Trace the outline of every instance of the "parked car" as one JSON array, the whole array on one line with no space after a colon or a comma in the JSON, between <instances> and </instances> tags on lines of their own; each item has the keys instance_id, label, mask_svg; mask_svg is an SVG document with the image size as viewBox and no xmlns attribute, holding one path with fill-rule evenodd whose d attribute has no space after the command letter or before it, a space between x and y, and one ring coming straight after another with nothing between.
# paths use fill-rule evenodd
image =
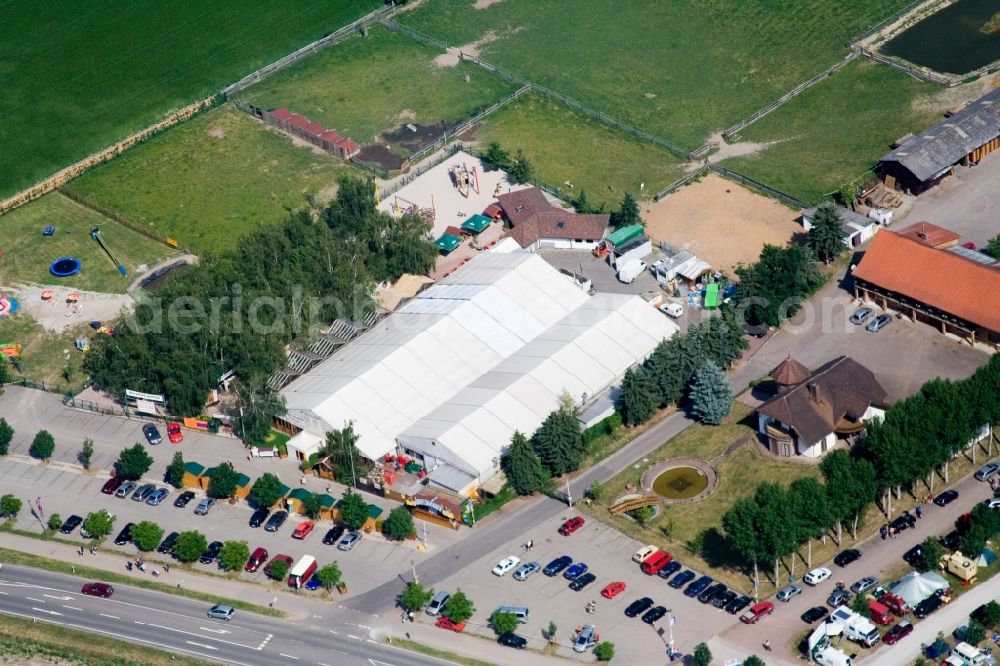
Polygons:
<instances>
[{"instance_id":1,"label":"parked car","mask_svg":"<svg viewBox=\"0 0 1000 666\"><path fill-rule=\"evenodd\" d=\"M858 325L862 324L870 317L873 312L872 308L862 307L855 311L850 318L851 323Z\"/></svg>"},{"instance_id":2,"label":"parked car","mask_svg":"<svg viewBox=\"0 0 1000 666\"><path fill-rule=\"evenodd\" d=\"M141 428L143 433L150 445L158 445L163 441L159 431L154 424L148 423Z\"/></svg>"},{"instance_id":3,"label":"parked car","mask_svg":"<svg viewBox=\"0 0 1000 666\"><path fill-rule=\"evenodd\" d=\"M914 629L913 625L904 619L890 629L883 637L883 642L888 645L893 645L910 634Z\"/></svg>"},{"instance_id":4,"label":"parked car","mask_svg":"<svg viewBox=\"0 0 1000 666\"><path fill-rule=\"evenodd\" d=\"M116 537L114 541L115 545L123 545L131 541L131 530L133 526L134 528L134 523L128 522L122 529Z\"/></svg>"},{"instance_id":5,"label":"parked car","mask_svg":"<svg viewBox=\"0 0 1000 666\"><path fill-rule=\"evenodd\" d=\"M309 519L299 524L292 533L292 538L299 539L304 539L315 529L315 523Z\"/></svg>"},{"instance_id":6,"label":"parked car","mask_svg":"<svg viewBox=\"0 0 1000 666\"><path fill-rule=\"evenodd\" d=\"M249 521L249 526L252 528L258 528L267 520L270 515L270 510L264 506L254 511Z\"/></svg>"},{"instance_id":7,"label":"parked car","mask_svg":"<svg viewBox=\"0 0 1000 666\"><path fill-rule=\"evenodd\" d=\"M712 606L719 609L723 609L730 603L738 597L737 593L730 590L724 590L721 594L717 594L711 601Z\"/></svg>"},{"instance_id":8,"label":"parked car","mask_svg":"<svg viewBox=\"0 0 1000 666\"><path fill-rule=\"evenodd\" d=\"M891 321L891 317L887 314L882 314L871 320L866 327L866 330L870 332L877 332L889 325Z\"/></svg>"},{"instance_id":9,"label":"parked car","mask_svg":"<svg viewBox=\"0 0 1000 666\"><path fill-rule=\"evenodd\" d=\"M465 627L465 622L460 622L456 623L446 616L442 616L436 621L435 626L458 633L463 631Z\"/></svg>"},{"instance_id":10,"label":"parked car","mask_svg":"<svg viewBox=\"0 0 1000 666\"><path fill-rule=\"evenodd\" d=\"M145 501L156 489L155 485L151 484L143 484L136 489L132 494L131 499L134 501Z\"/></svg>"},{"instance_id":11,"label":"parked car","mask_svg":"<svg viewBox=\"0 0 1000 666\"><path fill-rule=\"evenodd\" d=\"M739 613L752 603L752 598L746 595L741 595L729 602L725 607L726 612L734 615Z\"/></svg>"},{"instance_id":12,"label":"parked car","mask_svg":"<svg viewBox=\"0 0 1000 666\"><path fill-rule=\"evenodd\" d=\"M624 612L627 617L633 618L643 613L647 610L652 607L654 603L652 599L648 597L643 597L633 602L626 608Z\"/></svg>"},{"instance_id":13,"label":"parked car","mask_svg":"<svg viewBox=\"0 0 1000 666\"><path fill-rule=\"evenodd\" d=\"M582 653L596 645L599 639L596 629L593 624L584 624L574 639L573 648L574 652Z\"/></svg>"},{"instance_id":14,"label":"parked car","mask_svg":"<svg viewBox=\"0 0 1000 666\"><path fill-rule=\"evenodd\" d=\"M304 588L309 591L313 591L318 590L321 586L321 584L317 574L315 572L306 582L304 585Z\"/></svg>"},{"instance_id":15,"label":"parked car","mask_svg":"<svg viewBox=\"0 0 1000 666\"><path fill-rule=\"evenodd\" d=\"M322 542L326 545L333 545L343 536L345 529L342 525L336 525L329 529L324 536Z\"/></svg>"},{"instance_id":16,"label":"parked car","mask_svg":"<svg viewBox=\"0 0 1000 666\"><path fill-rule=\"evenodd\" d=\"M906 562L912 566L917 566L922 556L922 544L918 544L905 552L902 557Z\"/></svg>"},{"instance_id":17,"label":"parked car","mask_svg":"<svg viewBox=\"0 0 1000 666\"><path fill-rule=\"evenodd\" d=\"M208 546L206 550L201 556L199 560L202 564L210 564L216 560L223 547L223 543L220 541L213 541Z\"/></svg>"},{"instance_id":18,"label":"parked car","mask_svg":"<svg viewBox=\"0 0 1000 666\"><path fill-rule=\"evenodd\" d=\"M898 533L915 526L917 520L915 516L907 511L903 511L905 512L890 522L890 527Z\"/></svg>"},{"instance_id":19,"label":"parked car","mask_svg":"<svg viewBox=\"0 0 1000 666\"><path fill-rule=\"evenodd\" d=\"M513 576L516 580L523 581L531 576L541 570L541 565L535 561L523 564L515 570Z\"/></svg>"},{"instance_id":20,"label":"parked car","mask_svg":"<svg viewBox=\"0 0 1000 666\"><path fill-rule=\"evenodd\" d=\"M937 593L920 602L914 609L914 614L916 618L923 619L938 609L942 604L941 598Z\"/></svg>"},{"instance_id":21,"label":"parked car","mask_svg":"<svg viewBox=\"0 0 1000 666\"><path fill-rule=\"evenodd\" d=\"M847 549L842 551L834 558L834 562L837 566L844 567L861 558L861 552L857 549Z\"/></svg>"},{"instance_id":22,"label":"parked car","mask_svg":"<svg viewBox=\"0 0 1000 666\"><path fill-rule=\"evenodd\" d=\"M825 567L818 567L808 572L803 579L805 583L814 586L828 579L832 574L831 570Z\"/></svg>"},{"instance_id":23,"label":"parked car","mask_svg":"<svg viewBox=\"0 0 1000 666\"><path fill-rule=\"evenodd\" d=\"M847 603L851 596L851 593L846 588L839 587L834 589L834 590L829 596L826 603L832 608L836 608Z\"/></svg>"},{"instance_id":24,"label":"parked car","mask_svg":"<svg viewBox=\"0 0 1000 666\"><path fill-rule=\"evenodd\" d=\"M1000 498L995 497L993 498L988 498L981 503L988 508L993 509L1000 509Z\"/></svg>"},{"instance_id":25,"label":"parked car","mask_svg":"<svg viewBox=\"0 0 1000 666\"><path fill-rule=\"evenodd\" d=\"M170 554L174 545L179 537L179 532L170 532L164 539L156 549L159 554Z\"/></svg>"},{"instance_id":26,"label":"parked car","mask_svg":"<svg viewBox=\"0 0 1000 666\"><path fill-rule=\"evenodd\" d=\"M173 444L177 444L182 442L184 438L180 423L175 421L176 422L170 422L167 427L168 439Z\"/></svg>"},{"instance_id":27,"label":"parked car","mask_svg":"<svg viewBox=\"0 0 1000 666\"><path fill-rule=\"evenodd\" d=\"M961 535L958 530L954 530L946 535L939 538L939 542L947 549L952 551L957 549L961 539Z\"/></svg>"},{"instance_id":28,"label":"parked car","mask_svg":"<svg viewBox=\"0 0 1000 666\"><path fill-rule=\"evenodd\" d=\"M501 645L518 649L523 649L527 644L527 640L522 637L512 633L505 633L500 636L497 642Z\"/></svg>"},{"instance_id":29,"label":"parked car","mask_svg":"<svg viewBox=\"0 0 1000 666\"><path fill-rule=\"evenodd\" d=\"M204 498L199 502L194 511L195 515L200 515L205 516L215 505L217 500L210 498Z\"/></svg>"},{"instance_id":30,"label":"parked car","mask_svg":"<svg viewBox=\"0 0 1000 666\"><path fill-rule=\"evenodd\" d=\"M588 572L572 580L569 585L569 589L576 591L579 591L592 583L596 580L596 576L592 573Z\"/></svg>"},{"instance_id":31,"label":"parked car","mask_svg":"<svg viewBox=\"0 0 1000 666\"><path fill-rule=\"evenodd\" d=\"M80 528L80 535L85 539L90 539L94 537L88 532L84 523ZM103 513L107 515L107 516L113 526L116 516L104 509L100 509L98 513Z\"/></svg>"},{"instance_id":32,"label":"parked car","mask_svg":"<svg viewBox=\"0 0 1000 666\"><path fill-rule=\"evenodd\" d=\"M588 565L582 562L577 562L571 566L563 573L563 577L569 580L573 580L588 571Z\"/></svg>"},{"instance_id":33,"label":"parked car","mask_svg":"<svg viewBox=\"0 0 1000 666\"><path fill-rule=\"evenodd\" d=\"M109 495L114 494L125 482L125 478L116 476L108 479L102 487L101 492Z\"/></svg>"},{"instance_id":34,"label":"parked car","mask_svg":"<svg viewBox=\"0 0 1000 666\"><path fill-rule=\"evenodd\" d=\"M568 536L572 534L585 524L585 519L580 516L576 516L565 521L558 531L562 536Z\"/></svg>"},{"instance_id":35,"label":"parked car","mask_svg":"<svg viewBox=\"0 0 1000 666\"><path fill-rule=\"evenodd\" d=\"M267 561L268 555L267 550L261 547L257 547L251 554L245 565L245 571L252 573L257 571L262 564Z\"/></svg>"},{"instance_id":36,"label":"parked car","mask_svg":"<svg viewBox=\"0 0 1000 666\"><path fill-rule=\"evenodd\" d=\"M856 594L860 594L877 585L878 579L874 577L865 577L855 582L850 589Z\"/></svg>"},{"instance_id":37,"label":"parked car","mask_svg":"<svg viewBox=\"0 0 1000 666\"><path fill-rule=\"evenodd\" d=\"M697 598L699 602L704 604L711 603L717 595L721 594L727 590L726 586L721 583L717 583L705 589Z\"/></svg>"},{"instance_id":38,"label":"parked car","mask_svg":"<svg viewBox=\"0 0 1000 666\"><path fill-rule=\"evenodd\" d=\"M338 550L346 552L351 551L362 538L360 532L353 531L346 534L337 545Z\"/></svg>"},{"instance_id":39,"label":"parked car","mask_svg":"<svg viewBox=\"0 0 1000 666\"><path fill-rule=\"evenodd\" d=\"M425 611L428 616L436 616L440 614L451 595L448 592L442 591L437 592L428 605Z\"/></svg>"},{"instance_id":40,"label":"parked car","mask_svg":"<svg viewBox=\"0 0 1000 666\"><path fill-rule=\"evenodd\" d=\"M809 609L801 615L801 619L808 624L812 624L828 615L829 611L823 606L817 606Z\"/></svg>"},{"instance_id":41,"label":"parked car","mask_svg":"<svg viewBox=\"0 0 1000 666\"><path fill-rule=\"evenodd\" d=\"M795 583L790 583L777 592L777 596L776 594L777 599L783 602L788 602L795 596L802 592L802 587Z\"/></svg>"},{"instance_id":42,"label":"parked car","mask_svg":"<svg viewBox=\"0 0 1000 666\"><path fill-rule=\"evenodd\" d=\"M209 609L207 614L209 618L218 619L229 621L235 613L234 609L230 606L223 604L216 604Z\"/></svg>"},{"instance_id":43,"label":"parked car","mask_svg":"<svg viewBox=\"0 0 1000 666\"><path fill-rule=\"evenodd\" d=\"M273 513L267 521L264 528L268 532L276 532L286 520L288 516L288 512L283 510Z\"/></svg>"},{"instance_id":44,"label":"parked car","mask_svg":"<svg viewBox=\"0 0 1000 666\"><path fill-rule=\"evenodd\" d=\"M771 614L774 610L774 604L768 601L764 601L752 606L740 616L740 621L749 624L754 624L767 615Z\"/></svg>"},{"instance_id":45,"label":"parked car","mask_svg":"<svg viewBox=\"0 0 1000 666\"><path fill-rule=\"evenodd\" d=\"M159 506L169 494L169 489L160 487L156 489L150 494L146 500L146 504L152 506Z\"/></svg>"},{"instance_id":46,"label":"parked car","mask_svg":"<svg viewBox=\"0 0 1000 666\"><path fill-rule=\"evenodd\" d=\"M59 529L59 532L63 534L70 534L81 524L83 519L77 515L70 515Z\"/></svg>"},{"instance_id":47,"label":"parked car","mask_svg":"<svg viewBox=\"0 0 1000 666\"><path fill-rule=\"evenodd\" d=\"M711 577L703 575L687 587L684 592L685 596L696 598L703 592L713 583L713 579Z\"/></svg>"},{"instance_id":48,"label":"parked car","mask_svg":"<svg viewBox=\"0 0 1000 666\"><path fill-rule=\"evenodd\" d=\"M508 556L498 562L492 570L492 574L503 577L507 572L516 567L520 564L520 559L515 556Z\"/></svg>"},{"instance_id":49,"label":"parked car","mask_svg":"<svg viewBox=\"0 0 1000 666\"><path fill-rule=\"evenodd\" d=\"M1000 463L990 462L981 467L975 474L975 479L982 481L988 481L1000 471Z\"/></svg>"},{"instance_id":50,"label":"parked car","mask_svg":"<svg viewBox=\"0 0 1000 666\"><path fill-rule=\"evenodd\" d=\"M86 595L104 598L108 598L112 596L114 591L112 586L104 583L97 582L82 585L81 593Z\"/></svg>"},{"instance_id":51,"label":"parked car","mask_svg":"<svg viewBox=\"0 0 1000 666\"><path fill-rule=\"evenodd\" d=\"M606 586L600 594L607 599L611 599L615 597L626 589L626 583L622 581L614 581Z\"/></svg>"},{"instance_id":52,"label":"parked car","mask_svg":"<svg viewBox=\"0 0 1000 666\"><path fill-rule=\"evenodd\" d=\"M543 570L543 574L550 577L553 577L559 574L572 563L572 558L568 556L564 555L551 561Z\"/></svg>"},{"instance_id":53,"label":"parked car","mask_svg":"<svg viewBox=\"0 0 1000 666\"><path fill-rule=\"evenodd\" d=\"M669 586L675 589L679 589L687 584L696 577L696 573L690 570L686 570L675 575L668 583Z\"/></svg>"},{"instance_id":54,"label":"parked car","mask_svg":"<svg viewBox=\"0 0 1000 666\"><path fill-rule=\"evenodd\" d=\"M666 614L667 610L664 606L660 605L653 608L646 612L641 618L644 623L651 625L658 621Z\"/></svg>"},{"instance_id":55,"label":"parked car","mask_svg":"<svg viewBox=\"0 0 1000 666\"><path fill-rule=\"evenodd\" d=\"M657 572L657 576L663 579L669 579L674 574L681 570L682 566L680 562L676 560L673 560Z\"/></svg>"},{"instance_id":56,"label":"parked car","mask_svg":"<svg viewBox=\"0 0 1000 666\"><path fill-rule=\"evenodd\" d=\"M960 496L957 490L949 489L940 493L933 499L933 503L938 506L942 507L946 506Z\"/></svg>"},{"instance_id":57,"label":"parked car","mask_svg":"<svg viewBox=\"0 0 1000 666\"><path fill-rule=\"evenodd\" d=\"M192 491L184 491L175 499L174 503L174 507L183 508L195 497L195 493Z\"/></svg>"},{"instance_id":58,"label":"parked car","mask_svg":"<svg viewBox=\"0 0 1000 666\"><path fill-rule=\"evenodd\" d=\"M277 561L282 561L286 563L290 569L293 564L293 560L290 556L282 554L278 554L272 557L272 558L264 568L263 571L268 577L271 577L272 566Z\"/></svg>"},{"instance_id":59,"label":"parked car","mask_svg":"<svg viewBox=\"0 0 1000 666\"><path fill-rule=\"evenodd\" d=\"M136 484L132 481L126 480L121 484L115 492L115 497L118 498L123 499L130 495L136 488Z\"/></svg>"}]
</instances>

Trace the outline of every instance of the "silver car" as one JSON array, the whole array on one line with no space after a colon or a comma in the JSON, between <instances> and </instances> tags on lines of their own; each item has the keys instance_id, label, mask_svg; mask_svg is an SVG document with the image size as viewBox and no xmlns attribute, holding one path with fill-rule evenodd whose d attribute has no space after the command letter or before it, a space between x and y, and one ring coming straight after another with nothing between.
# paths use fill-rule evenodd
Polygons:
<instances>
[{"instance_id":1,"label":"silver car","mask_svg":"<svg viewBox=\"0 0 1000 666\"><path fill-rule=\"evenodd\" d=\"M798 584L792 583L782 588L776 595L779 600L784 602L788 602L795 596L802 592L802 588Z\"/></svg>"},{"instance_id":2,"label":"silver car","mask_svg":"<svg viewBox=\"0 0 1000 666\"><path fill-rule=\"evenodd\" d=\"M886 314L882 314L874 319L866 326L866 330L870 332L877 332L890 324L891 320L890 316Z\"/></svg>"},{"instance_id":3,"label":"silver car","mask_svg":"<svg viewBox=\"0 0 1000 666\"><path fill-rule=\"evenodd\" d=\"M168 496L169 492L166 488L158 488L150 494L146 501L147 504L151 506L157 506Z\"/></svg>"},{"instance_id":4,"label":"silver car","mask_svg":"<svg viewBox=\"0 0 1000 666\"><path fill-rule=\"evenodd\" d=\"M351 532L346 535L343 538L338 544L337 548L341 551L351 551L361 539L361 534L357 532Z\"/></svg>"},{"instance_id":5,"label":"silver car","mask_svg":"<svg viewBox=\"0 0 1000 666\"><path fill-rule=\"evenodd\" d=\"M155 485L151 484L145 484L136 489L132 495L131 500L140 502L145 501L156 489Z\"/></svg>"},{"instance_id":6,"label":"silver car","mask_svg":"<svg viewBox=\"0 0 1000 666\"><path fill-rule=\"evenodd\" d=\"M1000 464L991 462L985 465L975 473L975 479L982 481L987 481L990 479L1000 471Z\"/></svg>"},{"instance_id":7,"label":"silver car","mask_svg":"<svg viewBox=\"0 0 1000 666\"><path fill-rule=\"evenodd\" d=\"M855 311L850 318L851 323L858 325L864 323L873 312L872 308L862 307Z\"/></svg>"},{"instance_id":8,"label":"silver car","mask_svg":"<svg viewBox=\"0 0 1000 666\"><path fill-rule=\"evenodd\" d=\"M231 619L235 611L231 606L220 604L216 604L208 610L208 618L221 619L228 621Z\"/></svg>"},{"instance_id":9,"label":"silver car","mask_svg":"<svg viewBox=\"0 0 1000 666\"><path fill-rule=\"evenodd\" d=\"M862 593L877 585L878 581L875 577L868 576L859 580L852 585L850 589L856 594Z\"/></svg>"},{"instance_id":10,"label":"silver car","mask_svg":"<svg viewBox=\"0 0 1000 666\"><path fill-rule=\"evenodd\" d=\"M211 510L216 503L216 499L206 498L200 501L196 507L194 512L196 515L200 515L204 516Z\"/></svg>"},{"instance_id":11,"label":"silver car","mask_svg":"<svg viewBox=\"0 0 1000 666\"><path fill-rule=\"evenodd\" d=\"M513 576L516 580L523 581L531 576L541 570L541 565L537 562L529 562L522 565L515 570Z\"/></svg>"},{"instance_id":12,"label":"silver car","mask_svg":"<svg viewBox=\"0 0 1000 666\"><path fill-rule=\"evenodd\" d=\"M573 650L578 653L583 653L588 649L595 646L597 641L597 634L594 625L588 624L584 624L573 643Z\"/></svg>"},{"instance_id":13,"label":"silver car","mask_svg":"<svg viewBox=\"0 0 1000 666\"><path fill-rule=\"evenodd\" d=\"M120 498L126 498L136 488L136 484L132 481L125 481L118 489L115 493L115 497Z\"/></svg>"}]
</instances>

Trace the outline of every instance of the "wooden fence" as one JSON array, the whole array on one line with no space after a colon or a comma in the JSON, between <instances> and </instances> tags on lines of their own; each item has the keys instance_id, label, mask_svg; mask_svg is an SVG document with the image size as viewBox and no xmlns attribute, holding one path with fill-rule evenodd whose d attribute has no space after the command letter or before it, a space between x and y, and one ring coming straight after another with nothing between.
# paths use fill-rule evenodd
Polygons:
<instances>
[{"instance_id":1,"label":"wooden fence","mask_svg":"<svg viewBox=\"0 0 1000 666\"><path fill-rule=\"evenodd\" d=\"M709 164L707 168L720 175L757 191L767 196L777 199L794 208L801 209L809 208L813 205L786 193L763 184L753 179L715 164Z\"/></svg>"},{"instance_id":2,"label":"wooden fence","mask_svg":"<svg viewBox=\"0 0 1000 666\"><path fill-rule=\"evenodd\" d=\"M674 181L656 193L653 197L653 201L658 201L667 195L673 192L687 184L699 178L710 168L707 163L702 165L695 170Z\"/></svg>"},{"instance_id":3,"label":"wooden fence","mask_svg":"<svg viewBox=\"0 0 1000 666\"><path fill-rule=\"evenodd\" d=\"M864 47L859 46L857 49L861 54L875 61L888 65L906 73L915 78L950 87L958 85L958 80L943 76L904 61L900 61L881 54Z\"/></svg>"}]
</instances>

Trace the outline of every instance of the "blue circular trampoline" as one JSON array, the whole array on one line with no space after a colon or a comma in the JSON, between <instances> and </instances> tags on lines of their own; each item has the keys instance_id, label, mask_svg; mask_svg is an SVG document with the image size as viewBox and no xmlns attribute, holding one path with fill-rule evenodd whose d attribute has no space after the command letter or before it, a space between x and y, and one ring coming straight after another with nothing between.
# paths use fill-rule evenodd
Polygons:
<instances>
[{"instance_id":1,"label":"blue circular trampoline","mask_svg":"<svg viewBox=\"0 0 1000 666\"><path fill-rule=\"evenodd\" d=\"M82 263L79 259L71 257L63 257L53 262L50 266L50 270L51 274L57 277L67 277L75 275L81 271Z\"/></svg>"}]
</instances>

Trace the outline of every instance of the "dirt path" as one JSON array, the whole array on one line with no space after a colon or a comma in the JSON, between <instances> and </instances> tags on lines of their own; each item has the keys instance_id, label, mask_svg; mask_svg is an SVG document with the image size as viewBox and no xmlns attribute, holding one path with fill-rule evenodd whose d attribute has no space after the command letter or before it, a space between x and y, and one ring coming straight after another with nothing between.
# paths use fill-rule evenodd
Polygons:
<instances>
[{"instance_id":1,"label":"dirt path","mask_svg":"<svg viewBox=\"0 0 1000 666\"><path fill-rule=\"evenodd\" d=\"M184 255L167 258L150 267L145 271L135 277L130 284L127 291L131 291L139 287L142 280L152 273L168 266L182 265L192 265L198 263L199 257L193 254L184 254Z\"/></svg>"},{"instance_id":2,"label":"dirt path","mask_svg":"<svg viewBox=\"0 0 1000 666\"><path fill-rule=\"evenodd\" d=\"M107 321L115 318L124 311L131 308L134 302L130 296L123 294L111 294L85 291L66 287L39 285L30 285L14 288L0 287L0 291L12 292L16 295L22 312L41 324L48 331L60 333L67 329L95 320L100 321ZM75 306L67 301L69 293L77 293L79 297ZM44 301L40 296L44 290L52 290L53 297Z\"/></svg>"}]
</instances>

